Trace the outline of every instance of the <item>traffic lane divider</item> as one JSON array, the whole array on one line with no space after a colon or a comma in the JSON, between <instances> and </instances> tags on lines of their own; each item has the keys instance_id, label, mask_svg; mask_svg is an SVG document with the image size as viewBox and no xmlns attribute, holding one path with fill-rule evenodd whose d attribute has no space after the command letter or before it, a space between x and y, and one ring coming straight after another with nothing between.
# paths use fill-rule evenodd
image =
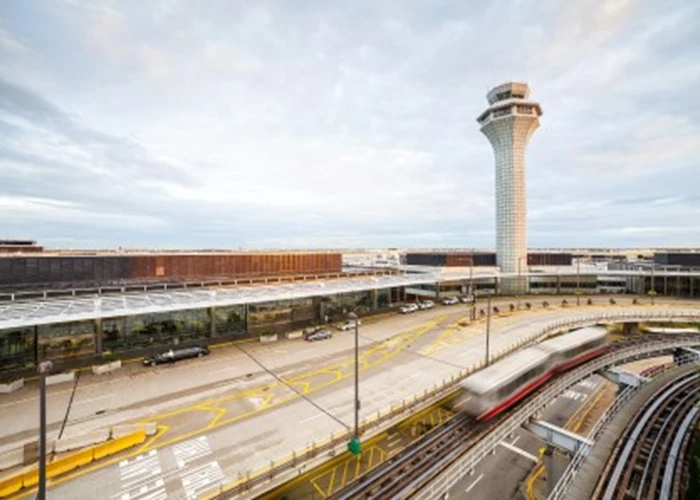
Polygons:
<instances>
[{"instance_id":1,"label":"traffic lane divider","mask_svg":"<svg viewBox=\"0 0 700 500\"><path fill-rule=\"evenodd\" d=\"M48 479L56 477L103 458L120 452L142 443L147 439L147 432L144 428L132 433L86 449L51 462L46 467L46 474ZM38 467L34 467L18 474L11 476L0 481L0 497L6 497L19 491L23 488L29 488L38 484Z\"/></svg>"}]
</instances>

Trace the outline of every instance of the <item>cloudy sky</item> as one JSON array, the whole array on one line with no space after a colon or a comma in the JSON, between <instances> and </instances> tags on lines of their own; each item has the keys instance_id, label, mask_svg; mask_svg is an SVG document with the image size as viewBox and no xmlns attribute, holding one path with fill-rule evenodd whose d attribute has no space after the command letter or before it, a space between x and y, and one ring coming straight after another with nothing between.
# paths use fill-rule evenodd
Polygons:
<instances>
[{"instance_id":1,"label":"cloudy sky","mask_svg":"<svg viewBox=\"0 0 700 500\"><path fill-rule=\"evenodd\" d=\"M527 81L545 113L527 152L528 238L531 247L594 246L700 246L700 2L673 0L521 0L490 2L458 0L278 1L150 1L6 0L0 3L0 237L29 237L47 246L68 248L141 247L486 247L494 245L494 171L491 147L474 120L486 106L487 88L507 80Z\"/></svg>"}]
</instances>

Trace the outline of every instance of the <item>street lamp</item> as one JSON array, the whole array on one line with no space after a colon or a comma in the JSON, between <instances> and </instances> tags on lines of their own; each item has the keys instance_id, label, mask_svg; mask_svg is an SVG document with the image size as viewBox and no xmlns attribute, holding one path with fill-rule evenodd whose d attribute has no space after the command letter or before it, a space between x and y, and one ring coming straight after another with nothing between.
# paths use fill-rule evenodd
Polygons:
<instances>
[{"instance_id":1,"label":"street lamp","mask_svg":"<svg viewBox=\"0 0 700 500\"><path fill-rule=\"evenodd\" d=\"M359 339L358 316L354 312L350 312L347 316L348 320L354 322L355 330L355 376L354 380L355 384L354 413L354 432L352 437L348 444L348 449L353 455L358 456L361 452L361 443L359 437L359 412L360 408L359 391Z\"/></svg>"},{"instance_id":2,"label":"street lamp","mask_svg":"<svg viewBox=\"0 0 700 500\"><path fill-rule=\"evenodd\" d=\"M577 306L580 306L580 258L581 257L577 258L577 288L576 292L577 300Z\"/></svg>"},{"instance_id":3,"label":"street lamp","mask_svg":"<svg viewBox=\"0 0 700 500\"><path fill-rule=\"evenodd\" d=\"M486 335L486 351L485 366L489 365L489 357L490 328L491 306L491 295L489 295L487 299L487 312Z\"/></svg>"},{"instance_id":4,"label":"street lamp","mask_svg":"<svg viewBox=\"0 0 700 500\"><path fill-rule=\"evenodd\" d=\"M520 302L521 298L520 297L523 292L523 287L521 271L521 266L523 258L524 257L519 257L518 260L518 276L517 295L518 293L517 300L517 310L520 310Z\"/></svg>"},{"instance_id":5,"label":"street lamp","mask_svg":"<svg viewBox=\"0 0 700 500\"><path fill-rule=\"evenodd\" d=\"M50 372L54 364L50 361L43 361L38 364L38 370L40 385L40 435L39 458L39 475L37 500L46 500L46 375Z\"/></svg>"}]
</instances>

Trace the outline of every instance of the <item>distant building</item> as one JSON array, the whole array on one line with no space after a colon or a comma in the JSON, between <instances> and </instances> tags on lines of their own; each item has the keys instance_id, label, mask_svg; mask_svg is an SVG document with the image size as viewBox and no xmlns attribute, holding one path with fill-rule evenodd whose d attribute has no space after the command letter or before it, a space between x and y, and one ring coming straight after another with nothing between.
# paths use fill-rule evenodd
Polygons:
<instances>
[{"instance_id":1,"label":"distant building","mask_svg":"<svg viewBox=\"0 0 700 500\"><path fill-rule=\"evenodd\" d=\"M93 286L112 285L146 281L176 282L223 278L252 278L303 275L337 274L342 272L342 257L340 252L153 252L128 253L102 252L43 253L35 256L14 255L0 255L0 288Z\"/></svg>"},{"instance_id":2,"label":"distant building","mask_svg":"<svg viewBox=\"0 0 700 500\"><path fill-rule=\"evenodd\" d=\"M695 267L700 268L700 252L661 252L657 253L654 253L654 263L658 265L665 266Z\"/></svg>"},{"instance_id":3,"label":"distant building","mask_svg":"<svg viewBox=\"0 0 700 500\"><path fill-rule=\"evenodd\" d=\"M466 252L455 251L451 252L406 252L406 265L449 267L495 267L497 264L497 257L496 253L490 252ZM526 254L526 265L521 266L520 272L526 273L528 266L572 266L572 254L568 253L553 253L535 252Z\"/></svg>"},{"instance_id":4,"label":"distant building","mask_svg":"<svg viewBox=\"0 0 700 500\"><path fill-rule=\"evenodd\" d=\"M509 82L493 88L487 95L490 107L477 118L483 132L488 138L494 151L496 172L496 202L497 264L503 273L518 273L526 266L527 248L526 214L525 161L525 150L532 133L539 127L539 117L543 114L539 104L528 100L530 87L524 83ZM510 284L513 289L521 289L514 281ZM504 288L510 286L504 282Z\"/></svg>"},{"instance_id":5,"label":"distant building","mask_svg":"<svg viewBox=\"0 0 700 500\"><path fill-rule=\"evenodd\" d=\"M42 247L37 245L37 242L32 240L0 240L0 253L38 253L43 251Z\"/></svg>"}]
</instances>

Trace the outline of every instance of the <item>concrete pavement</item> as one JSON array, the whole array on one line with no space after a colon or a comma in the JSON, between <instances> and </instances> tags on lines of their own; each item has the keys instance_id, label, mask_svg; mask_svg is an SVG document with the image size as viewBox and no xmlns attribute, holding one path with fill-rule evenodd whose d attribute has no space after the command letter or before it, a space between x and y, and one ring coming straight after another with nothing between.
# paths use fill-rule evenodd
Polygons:
<instances>
[{"instance_id":1,"label":"concrete pavement","mask_svg":"<svg viewBox=\"0 0 700 500\"><path fill-rule=\"evenodd\" d=\"M194 473L202 491L227 483L288 456L295 451L342 431L352 422L351 366L352 332L338 333L332 340L315 343L292 341L274 345L242 344L243 349L294 387L295 392L283 385L237 348L215 351L210 358L152 370L135 369L131 374L115 376L110 382L92 382L102 388L102 393L86 391L86 400L103 395L107 386L113 395L93 402L99 407L106 401L113 404L107 418L137 419L157 422L161 433L124 462L103 464L66 478L52 489L63 498L81 498L81 488L100 484L100 490L117 496L129 493L132 484L122 478L122 467L130 467L128 460L154 460L154 450L162 473L162 484L153 490L138 482L145 495L162 490L171 496L186 495ZM483 323L462 329L455 326L456 319L465 315L465 307L455 306L403 316L394 316L362 327L363 356L361 369L362 419L431 387L483 358ZM575 308L525 312L492 320L492 341L494 351L526 336L543 325L571 314ZM97 408L85 402L85 413L77 413L69 426L84 428L104 421L104 414L92 416ZM181 445L189 449L204 445L207 451L193 461L176 460ZM141 381L150 376L160 381L152 386L143 384L151 400L142 395ZM26 395L14 404L31 406L32 402ZM586 313L609 307L581 307ZM168 387L177 387L181 391L168 393ZM60 404L65 394L54 394ZM123 406L122 397L132 406Z\"/></svg>"},{"instance_id":2,"label":"concrete pavement","mask_svg":"<svg viewBox=\"0 0 700 500\"><path fill-rule=\"evenodd\" d=\"M538 462L540 455L539 451L544 445L538 438L522 428L509 440L502 444L494 453L479 464L472 475L466 476L456 483L449 493L449 499L525 499L520 487ZM605 382L601 377L595 376L581 382L557 398L543 413L542 420L558 426L566 427L579 410L599 388Z\"/></svg>"}]
</instances>

